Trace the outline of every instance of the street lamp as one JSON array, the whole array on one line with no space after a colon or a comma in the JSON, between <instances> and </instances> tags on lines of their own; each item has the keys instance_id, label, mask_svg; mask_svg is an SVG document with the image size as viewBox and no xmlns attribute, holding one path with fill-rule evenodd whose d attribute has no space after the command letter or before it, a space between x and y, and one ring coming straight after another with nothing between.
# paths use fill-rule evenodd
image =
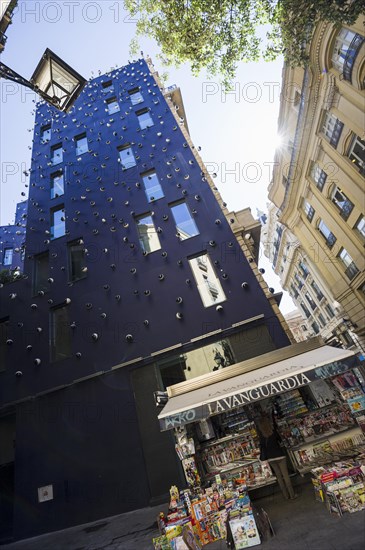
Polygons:
<instances>
[{"instance_id":1,"label":"street lamp","mask_svg":"<svg viewBox=\"0 0 365 550\"><path fill-rule=\"evenodd\" d=\"M72 106L86 84L86 80L55 54L47 48L41 59L30 80L27 80L5 65L0 62L0 78L4 78L34 90L41 98L61 111L69 111Z\"/></svg>"}]
</instances>

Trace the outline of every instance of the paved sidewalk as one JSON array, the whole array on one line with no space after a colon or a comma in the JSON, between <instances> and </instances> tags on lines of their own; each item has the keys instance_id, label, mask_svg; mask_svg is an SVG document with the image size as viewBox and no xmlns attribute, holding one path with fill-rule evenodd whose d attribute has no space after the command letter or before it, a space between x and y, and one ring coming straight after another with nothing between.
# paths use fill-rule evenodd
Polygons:
<instances>
[{"instance_id":1,"label":"paved sidewalk","mask_svg":"<svg viewBox=\"0 0 365 550\"><path fill-rule=\"evenodd\" d=\"M331 516L323 504L314 500L314 492L310 483L305 483L295 487L300 497L293 501L285 501L281 494L273 491L267 496L257 499L253 493L251 497L256 507L265 509L269 515L277 536L263 542L257 549L270 550L363 550L365 546L365 511L345 515L340 518ZM157 506L123 514L88 524L78 526L10 544L1 546L0 550L153 550L152 538L158 535L156 520L157 514L165 507ZM206 550L226 550L225 541L217 541L206 546Z\"/></svg>"}]
</instances>

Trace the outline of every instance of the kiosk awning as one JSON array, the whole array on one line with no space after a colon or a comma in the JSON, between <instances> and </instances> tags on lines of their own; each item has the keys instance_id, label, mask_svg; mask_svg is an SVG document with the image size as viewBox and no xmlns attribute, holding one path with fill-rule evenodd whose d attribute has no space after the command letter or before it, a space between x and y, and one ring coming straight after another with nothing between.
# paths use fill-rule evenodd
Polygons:
<instances>
[{"instance_id":1,"label":"kiosk awning","mask_svg":"<svg viewBox=\"0 0 365 550\"><path fill-rule=\"evenodd\" d=\"M339 374L359 365L359 361L352 351L324 345L317 348L256 369L212 384L207 380L205 386L182 394L171 397L159 415L160 429L163 431L201 420L211 416L291 390L298 388L318 379L324 379ZM245 362L241 362L243 371Z\"/></svg>"}]
</instances>

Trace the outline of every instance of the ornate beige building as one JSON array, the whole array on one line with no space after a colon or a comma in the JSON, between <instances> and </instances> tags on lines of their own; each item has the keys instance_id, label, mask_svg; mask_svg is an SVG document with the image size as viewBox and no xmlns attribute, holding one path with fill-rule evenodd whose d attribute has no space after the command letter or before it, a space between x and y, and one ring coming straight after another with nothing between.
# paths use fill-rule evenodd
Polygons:
<instances>
[{"instance_id":1,"label":"ornate beige building","mask_svg":"<svg viewBox=\"0 0 365 550\"><path fill-rule=\"evenodd\" d=\"M349 346L356 345L365 352L365 326L364 317L365 295L364 251L365 237L365 199L364 195L365 173L365 91L365 53L364 20L360 17L354 26L338 28L326 22L318 23L309 46L310 63L307 69L284 67L279 118L279 131L284 143L276 153L273 176L269 189L269 199L277 206L277 212L271 213L267 233L267 253L273 260L275 270L282 278L284 287L292 293L314 332L331 333ZM305 313L302 303L308 309L309 315ZM284 256L290 266L285 268ZM321 312L322 327L318 317Z\"/></svg>"}]
</instances>

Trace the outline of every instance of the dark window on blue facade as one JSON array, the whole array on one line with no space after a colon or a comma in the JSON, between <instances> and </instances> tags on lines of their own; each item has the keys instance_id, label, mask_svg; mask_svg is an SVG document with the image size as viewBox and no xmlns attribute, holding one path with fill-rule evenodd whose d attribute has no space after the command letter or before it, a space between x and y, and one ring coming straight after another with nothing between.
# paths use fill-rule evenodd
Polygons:
<instances>
[{"instance_id":1,"label":"dark window on blue facade","mask_svg":"<svg viewBox=\"0 0 365 550\"><path fill-rule=\"evenodd\" d=\"M69 310L68 306L60 306L62 307L53 308L50 312L50 358L53 362L65 359L71 356L72 350L71 333L69 317Z\"/></svg>"},{"instance_id":2,"label":"dark window on blue facade","mask_svg":"<svg viewBox=\"0 0 365 550\"><path fill-rule=\"evenodd\" d=\"M199 233L198 229L189 209L188 205L183 201L170 206L175 221L177 234L180 240L185 240L200 234Z\"/></svg>"},{"instance_id":3,"label":"dark window on blue facade","mask_svg":"<svg viewBox=\"0 0 365 550\"><path fill-rule=\"evenodd\" d=\"M78 280L86 277L87 271L85 264L85 250L84 245L78 241L68 243L68 257L69 277L69 281L74 282Z\"/></svg>"},{"instance_id":4,"label":"dark window on blue facade","mask_svg":"<svg viewBox=\"0 0 365 550\"><path fill-rule=\"evenodd\" d=\"M60 145L53 146L51 149L51 161L54 166L63 162L63 152L62 145L58 144Z\"/></svg>"},{"instance_id":5,"label":"dark window on blue facade","mask_svg":"<svg viewBox=\"0 0 365 550\"><path fill-rule=\"evenodd\" d=\"M34 258L33 284L33 294L37 294L40 290L41 291L45 292L49 290L49 281L48 283L49 275L49 255L48 251L41 254L35 255Z\"/></svg>"},{"instance_id":6,"label":"dark window on blue facade","mask_svg":"<svg viewBox=\"0 0 365 550\"><path fill-rule=\"evenodd\" d=\"M64 177L63 172L64 171L60 170L50 175L52 176L51 177L51 199L56 198L63 195L64 193Z\"/></svg>"},{"instance_id":7,"label":"dark window on blue facade","mask_svg":"<svg viewBox=\"0 0 365 550\"><path fill-rule=\"evenodd\" d=\"M65 235L66 228L65 225L65 214L64 207L63 205L55 209L51 210L51 239L56 239L61 237Z\"/></svg>"},{"instance_id":8,"label":"dark window on blue facade","mask_svg":"<svg viewBox=\"0 0 365 550\"><path fill-rule=\"evenodd\" d=\"M75 137L76 151L76 155L80 155L85 153L88 152L88 143L86 135L86 133L84 133L80 135Z\"/></svg>"},{"instance_id":9,"label":"dark window on blue facade","mask_svg":"<svg viewBox=\"0 0 365 550\"><path fill-rule=\"evenodd\" d=\"M130 95L131 102L133 106L143 102L145 100L144 99L139 87L137 87L128 91L129 97Z\"/></svg>"},{"instance_id":10,"label":"dark window on blue facade","mask_svg":"<svg viewBox=\"0 0 365 550\"><path fill-rule=\"evenodd\" d=\"M119 159L123 170L126 170L135 166L136 166L136 161L134 156L133 151L129 143L118 148L119 155Z\"/></svg>"},{"instance_id":11,"label":"dark window on blue facade","mask_svg":"<svg viewBox=\"0 0 365 550\"><path fill-rule=\"evenodd\" d=\"M3 254L3 262L2 262L4 266L10 266L12 265L13 257L13 249L12 247L10 248L5 248Z\"/></svg>"},{"instance_id":12,"label":"dark window on blue facade","mask_svg":"<svg viewBox=\"0 0 365 550\"><path fill-rule=\"evenodd\" d=\"M0 371L1 371L5 370L6 366L6 358L7 346L6 342L8 338L8 333L9 317L0 319Z\"/></svg>"},{"instance_id":13,"label":"dark window on blue facade","mask_svg":"<svg viewBox=\"0 0 365 550\"><path fill-rule=\"evenodd\" d=\"M138 111L136 111L136 116L137 115L140 127L141 130L145 129L154 125L154 123L148 108L145 108Z\"/></svg>"},{"instance_id":14,"label":"dark window on blue facade","mask_svg":"<svg viewBox=\"0 0 365 550\"><path fill-rule=\"evenodd\" d=\"M40 133L41 135L41 141L44 142L50 141L51 137L51 126L52 125L48 124L43 126L42 125Z\"/></svg>"},{"instance_id":15,"label":"dark window on blue facade","mask_svg":"<svg viewBox=\"0 0 365 550\"><path fill-rule=\"evenodd\" d=\"M111 80L109 80L105 82L102 82L102 88L103 92L109 92L114 90L113 81Z\"/></svg>"},{"instance_id":16,"label":"dark window on blue facade","mask_svg":"<svg viewBox=\"0 0 365 550\"><path fill-rule=\"evenodd\" d=\"M164 197L164 194L157 175L153 169L149 171L141 174L148 202L154 201Z\"/></svg>"},{"instance_id":17,"label":"dark window on blue facade","mask_svg":"<svg viewBox=\"0 0 365 550\"><path fill-rule=\"evenodd\" d=\"M144 253L148 254L155 251L160 249L161 247L157 231L156 231L151 214L148 213L143 215L136 218L136 221L139 239L140 245Z\"/></svg>"},{"instance_id":18,"label":"dark window on blue facade","mask_svg":"<svg viewBox=\"0 0 365 550\"><path fill-rule=\"evenodd\" d=\"M113 114L120 111L120 107L116 97L114 96L106 101L107 105L107 109L109 114Z\"/></svg>"}]
</instances>

